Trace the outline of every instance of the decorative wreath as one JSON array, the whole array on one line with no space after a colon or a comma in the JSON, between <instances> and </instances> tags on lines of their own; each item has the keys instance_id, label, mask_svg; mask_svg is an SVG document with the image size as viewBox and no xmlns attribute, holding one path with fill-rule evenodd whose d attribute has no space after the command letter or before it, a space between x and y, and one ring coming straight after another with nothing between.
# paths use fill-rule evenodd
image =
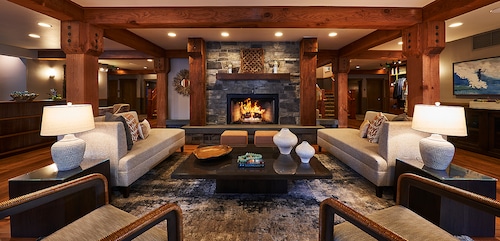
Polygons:
<instances>
[{"instance_id":1,"label":"decorative wreath","mask_svg":"<svg viewBox=\"0 0 500 241\"><path fill-rule=\"evenodd\" d=\"M189 96L190 92L190 85L189 74L189 70L185 69L181 69L174 78L174 82L173 84L175 88L176 91L181 94L187 96Z\"/></svg>"}]
</instances>

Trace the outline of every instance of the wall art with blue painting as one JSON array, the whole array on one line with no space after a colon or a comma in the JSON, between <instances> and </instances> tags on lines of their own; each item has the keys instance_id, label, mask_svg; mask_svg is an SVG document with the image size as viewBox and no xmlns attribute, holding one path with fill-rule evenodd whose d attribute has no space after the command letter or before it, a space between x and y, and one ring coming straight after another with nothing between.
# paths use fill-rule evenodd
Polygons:
<instances>
[{"instance_id":1,"label":"wall art with blue painting","mask_svg":"<svg viewBox=\"0 0 500 241\"><path fill-rule=\"evenodd\" d=\"M492 57L494 58L489 58L467 61L453 63L453 87L454 95L485 95L489 96L496 95L500 95L500 57Z\"/></svg>"}]
</instances>

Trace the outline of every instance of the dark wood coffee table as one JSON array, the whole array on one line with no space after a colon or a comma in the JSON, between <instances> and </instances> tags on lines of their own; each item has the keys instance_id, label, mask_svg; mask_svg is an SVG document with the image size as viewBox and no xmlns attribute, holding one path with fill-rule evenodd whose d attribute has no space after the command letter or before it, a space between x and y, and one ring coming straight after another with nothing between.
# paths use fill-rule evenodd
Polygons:
<instances>
[{"instance_id":1,"label":"dark wood coffee table","mask_svg":"<svg viewBox=\"0 0 500 241\"><path fill-rule=\"evenodd\" d=\"M309 179L325 179L332 178L332 174L317 158L313 157L308 164L301 163L300 159L293 150L290 155L281 155L277 147L256 147L252 144L245 147L233 147L232 152L224 156L216 158L204 160L197 159L195 155L191 154L186 160L182 162L172 174L171 177L175 179L216 179L216 193L288 193L288 180ZM262 154L265 166L248 168L238 167L237 158L239 155L243 155L248 152L257 153Z\"/></svg>"}]
</instances>

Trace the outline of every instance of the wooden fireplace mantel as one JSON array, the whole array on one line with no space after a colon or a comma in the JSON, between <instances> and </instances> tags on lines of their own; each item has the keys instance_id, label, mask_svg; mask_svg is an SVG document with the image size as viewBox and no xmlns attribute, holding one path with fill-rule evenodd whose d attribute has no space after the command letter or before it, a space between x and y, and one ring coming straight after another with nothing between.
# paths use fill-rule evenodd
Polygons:
<instances>
[{"instance_id":1,"label":"wooden fireplace mantel","mask_svg":"<svg viewBox=\"0 0 500 241\"><path fill-rule=\"evenodd\" d=\"M290 73L276 73L278 74L270 73L217 73L216 75L216 79L221 80L290 80Z\"/></svg>"}]
</instances>

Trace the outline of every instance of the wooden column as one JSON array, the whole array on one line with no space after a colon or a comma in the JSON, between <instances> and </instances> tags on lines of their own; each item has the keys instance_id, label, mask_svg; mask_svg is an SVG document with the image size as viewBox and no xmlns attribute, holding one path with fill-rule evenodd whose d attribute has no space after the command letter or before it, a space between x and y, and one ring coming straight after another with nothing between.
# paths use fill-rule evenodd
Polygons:
<instances>
[{"instance_id":1,"label":"wooden column","mask_svg":"<svg viewBox=\"0 0 500 241\"><path fill-rule=\"evenodd\" d=\"M300 57L300 124L304 126L311 126L316 125L316 96L315 94L317 60L318 49L318 45L317 38L305 38L301 40Z\"/></svg>"},{"instance_id":2,"label":"wooden column","mask_svg":"<svg viewBox=\"0 0 500 241\"><path fill-rule=\"evenodd\" d=\"M350 67L350 59L345 57L340 57L338 60L338 65L333 68L337 70L336 74L335 89L335 104L336 116L338 120L338 127L341 128L348 127L348 74Z\"/></svg>"},{"instance_id":3,"label":"wooden column","mask_svg":"<svg viewBox=\"0 0 500 241\"><path fill-rule=\"evenodd\" d=\"M170 68L169 59L167 58L154 58L154 66L157 76L156 91L157 95L156 99L157 113L157 120L156 127L161 128L166 128L166 121L168 117L168 73Z\"/></svg>"},{"instance_id":4,"label":"wooden column","mask_svg":"<svg viewBox=\"0 0 500 241\"><path fill-rule=\"evenodd\" d=\"M403 31L403 52L407 58L408 104L407 108L409 117L413 115L414 106L419 103L430 104L440 100L440 87L439 64L439 55L445 46L445 25L444 21L431 21L415 25Z\"/></svg>"},{"instance_id":5,"label":"wooden column","mask_svg":"<svg viewBox=\"0 0 500 241\"><path fill-rule=\"evenodd\" d=\"M206 123L206 86L205 73L206 69L205 58L205 43L203 39L199 38L188 38L188 44L187 49L189 57L189 65L191 89L190 98L190 125L195 126L204 126Z\"/></svg>"},{"instance_id":6,"label":"wooden column","mask_svg":"<svg viewBox=\"0 0 500 241\"><path fill-rule=\"evenodd\" d=\"M103 30L87 23L76 21L63 21L61 24L61 49L66 53L66 97L67 101L77 104L85 103L92 104L94 115L98 116L99 99L98 92L98 57L103 51Z\"/></svg>"}]
</instances>

